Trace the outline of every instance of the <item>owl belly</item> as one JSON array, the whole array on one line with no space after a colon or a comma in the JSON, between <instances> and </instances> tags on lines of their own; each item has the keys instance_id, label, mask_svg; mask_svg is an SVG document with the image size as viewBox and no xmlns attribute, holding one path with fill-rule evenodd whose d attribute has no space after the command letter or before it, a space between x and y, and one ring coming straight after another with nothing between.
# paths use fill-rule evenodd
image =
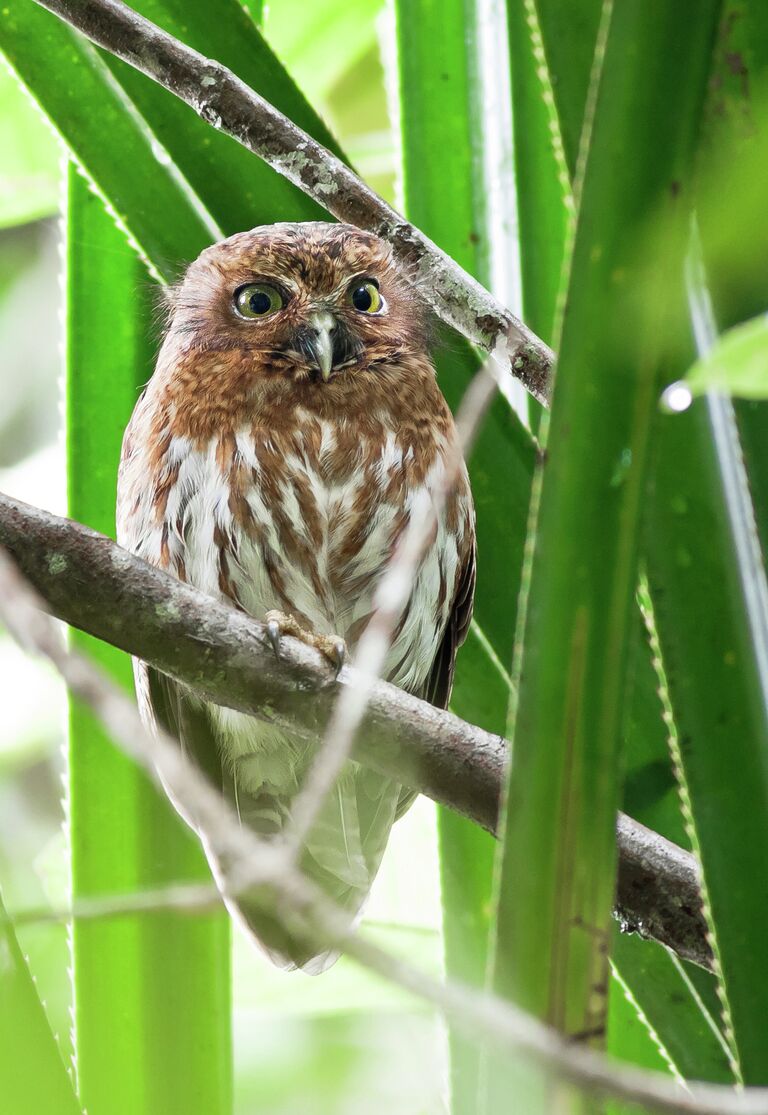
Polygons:
<instances>
[{"instance_id":1,"label":"owl belly","mask_svg":"<svg viewBox=\"0 0 768 1115\"><path fill-rule=\"evenodd\" d=\"M169 466L176 474L161 526L141 555L162 564L207 594L228 600L258 619L274 608L291 614L314 632L341 635L352 651L375 607L375 591L412 514L424 515L442 478L443 456L437 452L432 466L415 478L412 458L398 446L394 432L386 431L375 446L356 441L354 451L339 459L334 433L328 427L309 440L299 427L276 469L270 438L245 429L200 449L175 438L168 451ZM448 529L443 515L415 578L411 597L387 658L384 677L415 692L429 673L447 619L458 562L458 537ZM238 770L238 782L246 786L255 781L285 790L294 783L304 760L303 746L269 725L231 710L210 706L211 719L224 754ZM249 756L259 757L248 777Z\"/></svg>"}]
</instances>

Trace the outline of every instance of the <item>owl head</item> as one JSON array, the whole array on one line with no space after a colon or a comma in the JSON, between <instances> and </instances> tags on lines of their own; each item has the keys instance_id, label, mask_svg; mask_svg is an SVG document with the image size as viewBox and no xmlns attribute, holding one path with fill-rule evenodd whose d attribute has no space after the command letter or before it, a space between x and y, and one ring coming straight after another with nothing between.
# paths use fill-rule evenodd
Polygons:
<instances>
[{"instance_id":1,"label":"owl head","mask_svg":"<svg viewBox=\"0 0 768 1115\"><path fill-rule=\"evenodd\" d=\"M375 235L349 225L311 222L274 224L239 233L204 250L169 295L169 336L183 351L253 353L254 366L264 374L323 384L375 368L425 350L424 305L393 259L389 245Z\"/></svg>"}]
</instances>

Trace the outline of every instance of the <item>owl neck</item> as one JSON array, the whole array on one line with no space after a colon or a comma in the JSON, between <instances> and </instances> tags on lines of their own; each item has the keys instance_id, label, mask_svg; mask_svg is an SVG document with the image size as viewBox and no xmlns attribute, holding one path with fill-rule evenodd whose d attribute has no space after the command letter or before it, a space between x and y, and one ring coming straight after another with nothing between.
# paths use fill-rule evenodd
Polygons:
<instances>
[{"instance_id":1,"label":"owl neck","mask_svg":"<svg viewBox=\"0 0 768 1115\"><path fill-rule=\"evenodd\" d=\"M397 363L355 367L324 383L308 376L293 376L258 365L252 353L230 352L175 354L171 361L163 351L148 390L154 409L171 435L184 437L201 446L212 438L252 426L275 431L292 427L310 418L331 421L347 420L365 426L373 422L396 430L427 417L448 428L451 417L436 382L434 369L426 354L405 354Z\"/></svg>"}]
</instances>

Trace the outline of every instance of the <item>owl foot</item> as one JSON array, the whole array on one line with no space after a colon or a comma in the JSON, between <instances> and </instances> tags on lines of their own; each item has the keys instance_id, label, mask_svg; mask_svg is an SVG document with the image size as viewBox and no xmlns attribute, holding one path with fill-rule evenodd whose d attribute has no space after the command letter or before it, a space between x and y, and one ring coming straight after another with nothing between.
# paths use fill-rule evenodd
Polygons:
<instances>
[{"instance_id":1,"label":"owl foot","mask_svg":"<svg viewBox=\"0 0 768 1115\"><path fill-rule=\"evenodd\" d=\"M319 651L329 660L337 677L346 661L347 650L345 641L338 636L317 634L303 629L294 616L275 610L270 610L265 617L266 633L276 657L280 658L280 643L283 636L288 635L296 638Z\"/></svg>"}]
</instances>

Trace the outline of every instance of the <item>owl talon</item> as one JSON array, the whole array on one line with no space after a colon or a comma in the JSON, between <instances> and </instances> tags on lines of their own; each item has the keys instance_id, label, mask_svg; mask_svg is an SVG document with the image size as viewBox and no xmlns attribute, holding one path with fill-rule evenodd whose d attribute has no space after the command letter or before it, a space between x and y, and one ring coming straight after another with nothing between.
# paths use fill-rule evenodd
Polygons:
<instances>
[{"instance_id":1,"label":"owl talon","mask_svg":"<svg viewBox=\"0 0 768 1115\"><path fill-rule=\"evenodd\" d=\"M347 650L346 643L341 639L335 639L331 651L330 658L331 662L335 669L335 677L338 677L345 663L347 655Z\"/></svg>"},{"instance_id":2,"label":"owl talon","mask_svg":"<svg viewBox=\"0 0 768 1115\"><path fill-rule=\"evenodd\" d=\"M338 636L317 634L303 629L294 616L274 610L267 613L265 617L265 632L276 657L280 659L280 648L282 636L287 635L294 637L317 650L329 661L334 670L334 676L337 678L347 658L347 649L345 641Z\"/></svg>"},{"instance_id":3,"label":"owl talon","mask_svg":"<svg viewBox=\"0 0 768 1115\"><path fill-rule=\"evenodd\" d=\"M280 656L281 626L279 622L275 619L268 619L266 623L266 633L276 658L279 660Z\"/></svg>"}]
</instances>

